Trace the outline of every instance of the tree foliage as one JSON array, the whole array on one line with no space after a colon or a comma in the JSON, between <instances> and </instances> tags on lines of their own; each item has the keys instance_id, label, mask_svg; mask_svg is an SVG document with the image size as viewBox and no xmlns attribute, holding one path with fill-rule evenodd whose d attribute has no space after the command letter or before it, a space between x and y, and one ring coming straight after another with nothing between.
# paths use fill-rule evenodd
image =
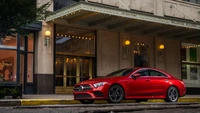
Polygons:
<instances>
[{"instance_id":1,"label":"tree foliage","mask_svg":"<svg viewBox=\"0 0 200 113\"><path fill-rule=\"evenodd\" d=\"M25 34L28 32L21 28L27 25L38 20L42 20L45 19L46 11L49 6L50 6L51 2L49 2L43 5L38 8L36 6L36 0L0 0L0 38L2 38L6 36L7 35L11 35L15 33Z\"/></svg>"}]
</instances>

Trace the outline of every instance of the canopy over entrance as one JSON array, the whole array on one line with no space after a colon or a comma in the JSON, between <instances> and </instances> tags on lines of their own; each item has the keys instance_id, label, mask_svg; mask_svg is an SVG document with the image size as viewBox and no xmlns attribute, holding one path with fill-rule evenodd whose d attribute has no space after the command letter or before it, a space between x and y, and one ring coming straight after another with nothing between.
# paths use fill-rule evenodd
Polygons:
<instances>
[{"instance_id":1,"label":"canopy over entrance","mask_svg":"<svg viewBox=\"0 0 200 113\"><path fill-rule=\"evenodd\" d=\"M52 14L47 17L46 21L61 25L71 25L87 27L93 29L101 29L113 31L117 31L131 33L141 35L145 35L154 37L158 37L172 39L181 40L181 41L197 43L199 41L200 43L200 24L199 22L195 22L188 20L180 19L169 17L162 17L156 16L150 13L144 13L136 11L120 9L116 7L87 2L78 2L78 3L68 6L65 7L52 13Z\"/></svg>"}]
</instances>

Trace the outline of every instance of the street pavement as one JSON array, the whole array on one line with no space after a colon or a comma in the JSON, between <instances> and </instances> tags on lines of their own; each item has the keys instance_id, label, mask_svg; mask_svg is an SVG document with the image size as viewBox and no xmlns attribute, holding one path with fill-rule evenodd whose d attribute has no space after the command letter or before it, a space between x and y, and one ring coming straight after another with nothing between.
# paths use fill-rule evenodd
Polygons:
<instances>
[{"instance_id":1,"label":"street pavement","mask_svg":"<svg viewBox=\"0 0 200 113\"><path fill-rule=\"evenodd\" d=\"M69 94L51 94L39 95L35 94L37 95L25 95L21 96L24 98L20 99L13 99L10 97L9 96L4 98L5 99L0 99L0 106L30 106L47 105L58 105L75 104L80 104L80 102L75 100L74 101L73 95ZM186 96L179 98L179 101L177 102L199 102L200 104L200 95L186 95ZM162 99L151 99L147 101L150 103L155 102L164 102L164 100ZM101 104L108 103L104 100L99 100L94 102L97 104ZM135 101L133 100L125 100L121 102L124 103L131 103Z\"/></svg>"},{"instance_id":2,"label":"street pavement","mask_svg":"<svg viewBox=\"0 0 200 113\"><path fill-rule=\"evenodd\" d=\"M175 113L200 113L200 103L184 103L179 102L175 103L128 103L108 104L83 104L63 105L50 105L30 106L20 106L4 107L0 107L0 113L134 113L170 113L168 112Z\"/></svg>"}]
</instances>

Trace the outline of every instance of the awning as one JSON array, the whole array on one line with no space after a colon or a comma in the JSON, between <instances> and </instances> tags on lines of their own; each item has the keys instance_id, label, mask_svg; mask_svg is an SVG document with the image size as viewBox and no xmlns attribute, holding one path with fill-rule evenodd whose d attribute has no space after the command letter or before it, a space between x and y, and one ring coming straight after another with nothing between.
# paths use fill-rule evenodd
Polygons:
<instances>
[{"instance_id":1,"label":"awning","mask_svg":"<svg viewBox=\"0 0 200 113\"><path fill-rule=\"evenodd\" d=\"M164 38L175 39L188 42L195 42L200 41L199 36L200 38L200 22L196 22L196 23L191 20L177 19L178 18L168 17L162 17L156 16L152 14L141 12L130 10L121 9L117 7L109 6L95 3L85 2L78 2L78 3L68 6L65 7L52 13L52 14L48 16L46 20L47 22L51 22L62 25L79 25L96 29L103 29L107 30L124 32L137 34L141 35L145 35Z\"/></svg>"},{"instance_id":2,"label":"awning","mask_svg":"<svg viewBox=\"0 0 200 113\"><path fill-rule=\"evenodd\" d=\"M26 26L22 27L23 29L28 30L32 32L34 32L41 31L42 27L42 22L41 21L38 21L34 22Z\"/></svg>"}]
</instances>

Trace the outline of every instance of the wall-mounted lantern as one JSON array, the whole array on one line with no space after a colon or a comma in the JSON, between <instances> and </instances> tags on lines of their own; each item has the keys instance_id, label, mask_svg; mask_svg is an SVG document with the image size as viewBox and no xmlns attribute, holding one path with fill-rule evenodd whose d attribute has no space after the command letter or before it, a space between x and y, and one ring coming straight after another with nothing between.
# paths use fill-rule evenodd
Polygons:
<instances>
[{"instance_id":1,"label":"wall-mounted lantern","mask_svg":"<svg viewBox=\"0 0 200 113\"><path fill-rule=\"evenodd\" d=\"M48 46L50 42L50 38L51 32L47 30L46 32L45 30L45 37L44 42L44 46Z\"/></svg>"},{"instance_id":2,"label":"wall-mounted lantern","mask_svg":"<svg viewBox=\"0 0 200 113\"><path fill-rule=\"evenodd\" d=\"M162 43L159 47L160 50L163 50L164 49L164 45Z\"/></svg>"},{"instance_id":3,"label":"wall-mounted lantern","mask_svg":"<svg viewBox=\"0 0 200 113\"><path fill-rule=\"evenodd\" d=\"M126 40L125 43L126 46L129 46L130 45L130 41L128 40Z\"/></svg>"},{"instance_id":4,"label":"wall-mounted lantern","mask_svg":"<svg viewBox=\"0 0 200 113\"><path fill-rule=\"evenodd\" d=\"M163 61L164 53L164 48L165 48L164 44L160 44L158 47L158 53L159 61Z\"/></svg>"},{"instance_id":5,"label":"wall-mounted lantern","mask_svg":"<svg viewBox=\"0 0 200 113\"><path fill-rule=\"evenodd\" d=\"M131 42L129 42L131 41L127 39L127 41L126 39L123 43L123 51L122 55L123 53L123 58L127 59L129 55L129 50L130 46L129 48Z\"/></svg>"}]
</instances>

